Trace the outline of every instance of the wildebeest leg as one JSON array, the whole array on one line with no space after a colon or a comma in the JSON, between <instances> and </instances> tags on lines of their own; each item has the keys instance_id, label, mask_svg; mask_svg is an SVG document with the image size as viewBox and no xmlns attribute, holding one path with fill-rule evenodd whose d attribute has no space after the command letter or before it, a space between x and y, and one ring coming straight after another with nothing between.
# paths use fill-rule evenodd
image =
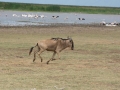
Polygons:
<instances>
[{"instance_id":1,"label":"wildebeest leg","mask_svg":"<svg viewBox=\"0 0 120 90\"><path fill-rule=\"evenodd\" d=\"M41 58L40 54L38 54L41 60L41 63L43 61L42 56Z\"/></svg>"},{"instance_id":2,"label":"wildebeest leg","mask_svg":"<svg viewBox=\"0 0 120 90\"><path fill-rule=\"evenodd\" d=\"M57 59L53 58L55 57L56 53L57 52L54 52L52 57L51 60L52 61Z\"/></svg>"},{"instance_id":3,"label":"wildebeest leg","mask_svg":"<svg viewBox=\"0 0 120 90\"><path fill-rule=\"evenodd\" d=\"M47 61L47 63L48 65L50 61L54 60L54 55L55 57L56 52L54 52L51 59Z\"/></svg>"},{"instance_id":4,"label":"wildebeest leg","mask_svg":"<svg viewBox=\"0 0 120 90\"><path fill-rule=\"evenodd\" d=\"M34 62L36 58L36 54L37 52L38 51L34 52L34 56L33 61Z\"/></svg>"},{"instance_id":5,"label":"wildebeest leg","mask_svg":"<svg viewBox=\"0 0 120 90\"><path fill-rule=\"evenodd\" d=\"M39 56L41 60L41 63L43 61L42 57L39 55L45 50L40 50L38 53Z\"/></svg>"},{"instance_id":6,"label":"wildebeest leg","mask_svg":"<svg viewBox=\"0 0 120 90\"><path fill-rule=\"evenodd\" d=\"M60 59L60 57L59 52L56 52L58 56L58 59Z\"/></svg>"},{"instance_id":7,"label":"wildebeest leg","mask_svg":"<svg viewBox=\"0 0 120 90\"><path fill-rule=\"evenodd\" d=\"M37 54L40 50L41 49L37 46L34 47L38 50L34 50L34 54L33 63L36 59L36 52Z\"/></svg>"}]
</instances>

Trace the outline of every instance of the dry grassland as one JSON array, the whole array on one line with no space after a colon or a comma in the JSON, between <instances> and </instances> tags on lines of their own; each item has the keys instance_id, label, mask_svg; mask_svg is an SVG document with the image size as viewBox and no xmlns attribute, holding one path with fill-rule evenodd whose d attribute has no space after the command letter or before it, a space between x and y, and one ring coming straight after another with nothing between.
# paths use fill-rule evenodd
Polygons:
<instances>
[{"instance_id":1,"label":"dry grassland","mask_svg":"<svg viewBox=\"0 0 120 90\"><path fill-rule=\"evenodd\" d=\"M120 27L113 27L91 26L47 26L31 27L28 26L24 27L0 27L0 90L119 90L120 88ZM37 43L37 41L54 37L58 37L67 38L65 37L70 36L73 38L75 46L75 50L74 51L70 50L65 50L60 53L61 59L62 60L58 60L52 61L47 65L46 62L51 58L52 54L52 52L43 52L41 56L43 57L43 62L41 63L39 58L38 56L36 60L33 64L32 60L33 58L33 52L31 56L28 55L29 49Z\"/></svg>"}]
</instances>

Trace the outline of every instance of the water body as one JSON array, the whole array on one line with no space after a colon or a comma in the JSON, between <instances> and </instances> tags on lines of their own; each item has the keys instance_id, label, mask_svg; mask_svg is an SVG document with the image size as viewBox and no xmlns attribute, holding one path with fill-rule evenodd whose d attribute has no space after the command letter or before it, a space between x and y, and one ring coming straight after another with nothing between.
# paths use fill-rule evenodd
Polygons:
<instances>
[{"instance_id":1,"label":"water body","mask_svg":"<svg viewBox=\"0 0 120 90\"><path fill-rule=\"evenodd\" d=\"M59 23L66 24L88 24L99 23L103 21L108 22L106 23L110 23L115 22L120 23L120 15L111 15L95 14L90 14L74 13L59 13L43 12L31 12L15 11L2 11L1 9L0 14L0 26L18 26L33 25L46 25ZM86 20L80 20L84 18Z\"/></svg>"}]
</instances>

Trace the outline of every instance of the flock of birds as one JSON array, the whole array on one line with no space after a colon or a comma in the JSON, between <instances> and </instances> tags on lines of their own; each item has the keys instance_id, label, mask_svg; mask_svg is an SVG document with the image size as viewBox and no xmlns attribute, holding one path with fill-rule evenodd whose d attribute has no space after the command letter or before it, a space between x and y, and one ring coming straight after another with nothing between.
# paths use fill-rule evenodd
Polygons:
<instances>
[{"instance_id":1,"label":"flock of birds","mask_svg":"<svg viewBox=\"0 0 120 90\"><path fill-rule=\"evenodd\" d=\"M83 18L81 17L85 17L81 15L81 16L78 14L70 14L70 16L68 15L63 15L59 14L61 15L55 13L49 14L50 13L43 14L45 13L17 13L13 12L7 13L3 12L5 13L0 13L0 18L5 17L2 19L1 20L0 26L1 25L46 25L50 23L50 24L55 23L77 23L81 22L80 23L84 20L84 21L87 19ZM4 20L5 19L5 22Z\"/></svg>"},{"instance_id":2,"label":"flock of birds","mask_svg":"<svg viewBox=\"0 0 120 90\"><path fill-rule=\"evenodd\" d=\"M111 23L107 23L104 21L103 20L100 24L100 25L111 26L115 26L120 25L120 23L118 23L115 21Z\"/></svg>"},{"instance_id":3,"label":"flock of birds","mask_svg":"<svg viewBox=\"0 0 120 90\"><path fill-rule=\"evenodd\" d=\"M45 18L47 16L41 15L39 15L35 14L37 15L33 14L24 14L20 15L14 14L11 16L16 17L22 17L20 16L24 17L35 18L42 17L40 18Z\"/></svg>"},{"instance_id":4,"label":"flock of birds","mask_svg":"<svg viewBox=\"0 0 120 90\"><path fill-rule=\"evenodd\" d=\"M14 14L11 16L16 17L22 17L35 18L35 19L40 18L47 18L47 16L43 15L31 14L24 14L20 15ZM54 16L50 16L54 19L56 19L60 17L61 16L56 15L58 16L52 15ZM85 20L85 18L76 18L76 20ZM66 20L70 18L68 17L63 18ZM74 15L77 16L77 14ZM7 18L7 15L6 16Z\"/></svg>"}]
</instances>

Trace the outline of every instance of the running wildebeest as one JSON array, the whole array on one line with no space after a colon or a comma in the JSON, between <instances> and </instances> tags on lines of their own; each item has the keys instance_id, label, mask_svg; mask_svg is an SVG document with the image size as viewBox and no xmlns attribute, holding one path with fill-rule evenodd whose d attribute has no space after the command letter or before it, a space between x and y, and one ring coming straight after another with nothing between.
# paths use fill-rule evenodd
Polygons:
<instances>
[{"instance_id":1,"label":"running wildebeest","mask_svg":"<svg viewBox=\"0 0 120 90\"><path fill-rule=\"evenodd\" d=\"M53 38L49 39L40 41L35 45L37 46L31 47L31 48L29 52L29 56L33 50L34 48L35 50L34 49L34 54L33 63L35 61L36 57L36 52L38 54L41 60L41 63L43 61L42 57L39 55L46 50L49 51L53 51L54 52L52 58L51 59L47 61L47 63L48 65L50 61L55 60L54 57L57 52L57 54L59 59L60 59L59 54L60 52L66 48L70 47L72 51L74 48L74 43L72 39L73 38L62 39L64 38Z\"/></svg>"}]
</instances>

